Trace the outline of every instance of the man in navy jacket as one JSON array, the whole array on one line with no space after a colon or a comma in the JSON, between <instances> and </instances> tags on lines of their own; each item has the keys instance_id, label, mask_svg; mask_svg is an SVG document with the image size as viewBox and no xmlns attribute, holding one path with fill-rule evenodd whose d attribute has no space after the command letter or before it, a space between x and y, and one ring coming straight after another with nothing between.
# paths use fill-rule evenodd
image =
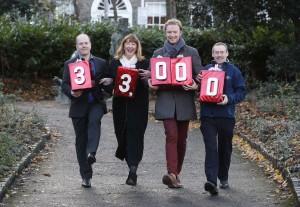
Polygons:
<instances>
[{"instance_id":1,"label":"man in navy jacket","mask_svg":"<svg viewBox=\"0 0 300 207\"><path fill-rule=\"evenodd\" d=\"M93 172L92 169L92 165L96 160L96 154L100 139L101 127L101 121L102 117L107 111L106 104L104 98L104 90L109 91L111 87L112 80L108 71L108 68L105 60L94 56L91 53L91 42L89 36L85 34L79 34L76 38L76 47L77 55L64 63L64 69L62 85L62 91L71 99L71 103L69 112L69 116L72 120L76 138L76 152L80 170L80 174L82 178L82 186L86 188L91 187L91 180ZM92 81L94 86L90 89L86 90L77 90L73 91L71 88L71 82L68 64L81 60L85 60L89 62L91 71Z\"/></svg>"},{"instance_id":2,"label":"man in navy jacket","mask_svg":"<svg viewBox=\"0 0 300 207\"><path fill-rule=\"evenodd\" d=\"M228 53L228 49L226 43L218 42L212 47L212 56L214 60L214 64L207 65L204 69L207 70L213 67L217 64L219 69L225 71L225 79L223 101L215 104L213 103L201 103L200 117L201 123L200 129L204 139L206 153L205 160L205 172L207 180L204 186L205 190L209 192L212 195L218 195L217 182L218 177L220 181L220 188L224 189L229 187L228 180L228 173L231 159L233 131L235 124L235 105L243 100L246 94L245 82L239 69L235 66L227 61Z\"/></svg>"}]
</instances>

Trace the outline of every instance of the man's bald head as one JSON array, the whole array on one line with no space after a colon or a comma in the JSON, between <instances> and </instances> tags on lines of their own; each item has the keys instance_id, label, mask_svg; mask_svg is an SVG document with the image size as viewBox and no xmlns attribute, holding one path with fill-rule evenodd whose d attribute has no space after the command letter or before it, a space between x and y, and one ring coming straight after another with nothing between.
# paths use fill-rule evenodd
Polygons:
<instances>
[{"instance_id":1,"label":"man's bald head","mask_svg":"<svg viewBox=\"0 0 300 207\"><path fill-rule=\"evenodd\" d=\"M90 39L90 38L87 34L83 33L82 33L76 36L76 44L77 44L79 40L86 39L90 40L88 41L91 42Z\"/></svg>"},{"instance_id":2,"label":"man's bald head","mask_svg":"<svg viewBox=\"0 0 300 207\"><path fill-rule=\"evenodd\" d=\"M90 57L91 47L91 42L89 36L86 34L82 33L82 34L77 35L76 40L76 47L77 51L79 54L81 56L86 59L88 59Z\"/></svg>"}]
</instances>

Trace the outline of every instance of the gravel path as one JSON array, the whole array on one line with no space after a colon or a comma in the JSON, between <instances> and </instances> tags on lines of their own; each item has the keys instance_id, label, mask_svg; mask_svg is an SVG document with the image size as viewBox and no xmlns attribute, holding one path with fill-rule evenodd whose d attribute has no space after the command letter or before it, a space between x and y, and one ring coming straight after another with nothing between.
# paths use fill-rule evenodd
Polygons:
<instances>
[{"instance_id":1,"label":"gravel path","mask_svg":"<svg viewBox=\"0 0 300 207\"><path fill-rule=\"evenodd\" d=\"M161 182L162 175L166 172L164 148L164 132L161 122L149 121L145 139L144 158L138 170L138 186L132 187L124 184L127 176L127 167L125 163L120 161L114 157L116 142L113 129L111 112L102 119L102 134L97 156L97 161L94 165L94 173L91 190L82 188L75 153L74 134L71 121L68 117L68 106L52 101L34 103L23 103L18 106L24 110L31 110L33 106L43 118L44 117L50 127L56 128L62 135L51 150L47 159L40 163L39 168L29 173L24 174L16 183L17 192L5 199L0 206L19 207L81 207L86 206L97 207L135 207L139 206L156 207L221 207L268 207L283 206L274 194L276 186L264 176L262 172L252 163L242 158L237 152L233 153L230 175L231 188L227 190L220 190L218 197L212 197L202 189L205 181L204 168L204 148L199 129L192 130L189 134L186 157L181 178L184 188L177 190L166 188Z\"/></svg>"}]
</instances>

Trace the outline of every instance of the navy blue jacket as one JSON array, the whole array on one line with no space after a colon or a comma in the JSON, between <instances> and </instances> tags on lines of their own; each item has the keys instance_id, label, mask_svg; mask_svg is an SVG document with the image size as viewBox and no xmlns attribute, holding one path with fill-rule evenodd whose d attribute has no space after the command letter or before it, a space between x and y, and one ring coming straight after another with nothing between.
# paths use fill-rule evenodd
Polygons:
<instances>
[{"instance_id":1,"label":"navy blue jacket","mask_svg":"<svg viewBox=\"0 0 300 207\"><path fill-rule=\"evenodd\" d=\"M64 68L62 86L62 92L71 99L71 104L69 112L69 117L74 118L78 118L87 116L89 108L88 98L88 94L91 93L95 99L95 101L99 103L103 108L104 113L108 112L107 111L106 103L105 103L103 90L108 90L109 86L105 86L97 84L92 88L84 90L82 95L78 98L71 96L71 83L68 65L70 63L76 62L79 57L77 56L71 59L70 59L64 63ZM98 83L101 78L107 77L111 77L111 76L108 70L107 64L105 60L94 56L91 56L90 62L93 62L94 66L95 73L94 77L95 83Z\"/></svg>"},{"instance_id":2,"label":"navy blue jacket","mask_svg":"<svg viewBox=\"0 0 300 207\"><path fill-rule=\"evenodd\" d=\"M243 77L239 69L234 65L227 62L226 62L222 64L221 68L225 73L224 95L225 94L226 94L228 98L228 103L225 105L218 105L214 103L201 103L200 117L221 118L234 118L235 116L235 105L243 100L244 100L246 93L245 82ZM204 67L204 70L208 70L210 68L215 66L213 64L209 64Z\"/></svg>"}]
</instances>

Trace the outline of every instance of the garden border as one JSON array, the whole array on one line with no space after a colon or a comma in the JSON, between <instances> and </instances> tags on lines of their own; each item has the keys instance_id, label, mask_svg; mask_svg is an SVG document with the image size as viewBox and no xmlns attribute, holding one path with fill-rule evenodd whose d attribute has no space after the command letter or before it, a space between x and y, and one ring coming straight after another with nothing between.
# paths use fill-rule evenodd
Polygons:
<instances>
[{"instance_id":1,"label":"garden border","mask_svg":"<svg viewBox=\"0 0 300 207\"><path fill-rule=\"evenodd\" d=\"M5 181L0 182L0 202L2 201L7 191L13 184L18 175L23 171L23 169L29 165L34 157L45 147L46 141L50 139L50 133L47 133L41 137L40 141L39 141L33 145L34 149L21 159L14 168L12 173L10 173L10 175L3 180Z\"/></svg>"},{"instance_id":2,"label":"garden border","mask_svg":"<svg viewBox=\"0 0 300 207\"><path fill-rule=\"evenodd\" d=\"M239 132L235 133L242 139L246 141L251 147L258 151L268 160L272 163L273 167L277 169L281 172L283 176L288 182L289 187L291 188L297 200L299 207L300 205L300 179L299 179L296 177L292 177L292 176L289 169L285 168L283 164L279 160L274 157L262 146L253 141L243 134Z\"/></svg>"}]
</instances>

